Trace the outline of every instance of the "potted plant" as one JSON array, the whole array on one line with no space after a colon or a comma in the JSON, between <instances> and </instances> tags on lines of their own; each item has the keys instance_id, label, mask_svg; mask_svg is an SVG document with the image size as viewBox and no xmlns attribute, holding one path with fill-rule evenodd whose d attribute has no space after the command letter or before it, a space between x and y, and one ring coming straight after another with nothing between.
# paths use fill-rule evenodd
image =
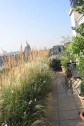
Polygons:
<instances>
[{"instance_id":1,"label":"potted plant","mask_svg":"<svg viewBox=\"0 0 84 126\"><path fill-rule=\"evenodd\" d=\"M84 108L84 79L80 84L80 92L79 97L81 102ZM84 110L80 112L80 117L84 123Z\"/></svg>"},{"instance_id":2,"label":"potted plant","mask_svg":"<svg viewBox=\"0 0 84 126\"><path fill-rule=\"evenodd\" d=\"M71 77L71 71L69 69L69 64L72 64L69 62L65 61L61 61L62 67L61 65L62 69L62 73L63 72L65 76L70 77Z\"/></svg>"},{"instance_id":3,"label":"potted plant","mask_svg":"<svg viewBox=\"0 0 84 126\"><path fill-rule=\"evenodd\" d=\"M79 97L81 102L84 108L84 79L80 84L80 92Z\"/></svg>"},{"instance_id":4,"label":"potted plant","mask_svg":"<svg viewBox=\"0 0 84 126\"><path fill-rule=\"evenodd\" d=\"M84 110L80 112L80 117L84 123Z\"/></svg>"},{"instance_id":5,"label":"potted plant","mask_svg":"<svg viewBox=\"0 0 84 126\"><path fill-rule=\"evenodd\" d=\"M62 67L62 73L63 71L64 75L67 75L67 60L63 59L62 61L61 59L61 66L62 64L61 69Z\"/></svg>"}]
</instances>

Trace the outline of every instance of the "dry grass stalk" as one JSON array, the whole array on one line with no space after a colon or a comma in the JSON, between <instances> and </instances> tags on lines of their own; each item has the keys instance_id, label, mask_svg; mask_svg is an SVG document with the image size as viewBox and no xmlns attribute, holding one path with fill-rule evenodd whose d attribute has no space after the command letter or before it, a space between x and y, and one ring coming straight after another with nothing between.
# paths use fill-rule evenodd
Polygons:
<instances>
[{"instance_id":1,"label":"dry grass stalk","mask_svg":"<svg viewBox=\"0 0 84 126\"><path fill-rule=\"evenodd\" d=\"M7 75L10 75L11 80L14 78L16 69L17 69L18 72L16 73L19 74L22 72L20 71L24 71L24 74L26 70L25 63L26 60L23 54L22 46L21 45L20 51L20 55L15 57L16 56L12 56L8 57L5 61L6 61L4 64L4 73L0 75L0 85L2 86L6 79ZM44 59L48 54L48 51L46 50L40 50L32 49L30 56L26 56L28 57L28 63L29 61L32 65L32 62L34 62L40 58L40 59Z\"/></svg>"}]
</instances>

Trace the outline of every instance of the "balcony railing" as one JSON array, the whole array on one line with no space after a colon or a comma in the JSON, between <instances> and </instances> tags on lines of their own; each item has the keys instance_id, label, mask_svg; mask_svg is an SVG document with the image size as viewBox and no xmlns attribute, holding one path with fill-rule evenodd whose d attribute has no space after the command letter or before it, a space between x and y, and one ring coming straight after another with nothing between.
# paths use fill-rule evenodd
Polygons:
<instances>
[{"instance_id":1,"label":"balcony railing","mask_svg":"<svg viewBox=\"0 0 84 126\"><path fill-rule=\"evenodd\" d=\"M79 0L70 0L70 3L71 7L77 6L81 6L81 4L77 1Z\"/></svg>"}]
</instances>

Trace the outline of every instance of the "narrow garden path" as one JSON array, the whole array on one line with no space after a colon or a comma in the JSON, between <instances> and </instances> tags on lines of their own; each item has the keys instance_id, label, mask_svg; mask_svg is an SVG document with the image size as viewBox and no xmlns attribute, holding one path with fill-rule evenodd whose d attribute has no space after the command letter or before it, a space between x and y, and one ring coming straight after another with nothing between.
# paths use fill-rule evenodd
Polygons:
<instances>
[{"instance_id":1,"label":"narrow garden path","mask_svg":"<svg viewBox=\"0 0 84 126\"><path fill-rule=\"evenodd\" d=\"M51 126L84 126L84 122L83 124L79 116L79 113L78 112L82 109L82 105L81 104L80 99L79 99L76 91L73 92L73 95L69 89L66 93L66 91L63 86L62 83L62 82L64 78L64 76L62 72L57 72L55 77L53 85L53 89L52 93L49 94L48 101L48 105L47 110L46 112L48 121L51 123Z\"/></svg>"}]
</instances>

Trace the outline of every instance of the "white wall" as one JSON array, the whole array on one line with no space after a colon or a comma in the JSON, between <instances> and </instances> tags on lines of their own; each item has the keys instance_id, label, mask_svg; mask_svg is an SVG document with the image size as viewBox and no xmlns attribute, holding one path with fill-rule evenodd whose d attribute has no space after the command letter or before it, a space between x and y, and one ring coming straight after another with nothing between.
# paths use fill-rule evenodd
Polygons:
<instances>
[{"instance_id":1,"label":"white wall","mask_svg":"<svg viewBox=\"0 0 84 126\"><path fill-rule=\"evenodd\" d=\"M84 24L84 16L82 14L77 21L78 25L82 24L83 22Z\"/></svg>"},{"instance_id":2,"label":"white wall","mask_svg":"<svg viewBox=\"0 0 84 126\"><path fill-rule=\"evenodd\" d=\"M77 36L77 34L75 30L73 30L73 27L76 27L77 28L80 24L84 22L84 16L83 16L76 11L72 8L69 13L69 14L71 17L71 23L72 27L71 25L72 28L73 36Z\"/></svg>"}]
</instances>

